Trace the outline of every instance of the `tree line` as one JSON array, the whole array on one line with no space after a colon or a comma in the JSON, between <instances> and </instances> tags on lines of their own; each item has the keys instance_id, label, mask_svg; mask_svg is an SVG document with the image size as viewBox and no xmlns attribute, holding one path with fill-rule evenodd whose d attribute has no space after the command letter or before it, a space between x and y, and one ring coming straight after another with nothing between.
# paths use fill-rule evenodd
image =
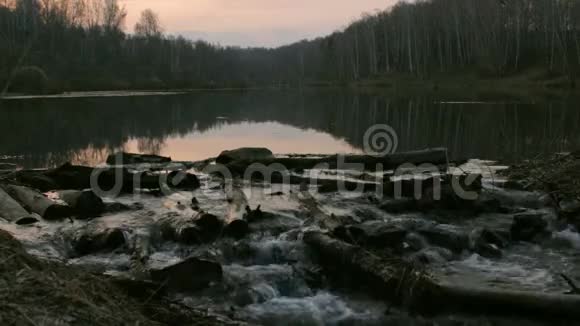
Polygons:
<instances>
[{"instance_id":1,"label":"tree line","mask_svg":"<svg viewBox=\"0 0 580 326\"><path fill-rule=\"evenodd\" d=\"M428 79L432 74L471 71L485 77L503 76L530 68L541 68L548 74L565 74L573 80L580 64L580 1L572 0L434 0L399 3L393 7L364 16L347 27L328 36L299 42L273 49L226 47L200 40L195 41L164 34L159 18L152 10L145 10L130 34L125 27L126 10L115 0L0 0L0 88L16 88L21 83L31 83L30 79L46 78L50 87L57 89L105 89L272 86L295 86L319 83L345 83L402 73ZM26 68L20 79L17 72Z\"/></svg>"}]
</instances>

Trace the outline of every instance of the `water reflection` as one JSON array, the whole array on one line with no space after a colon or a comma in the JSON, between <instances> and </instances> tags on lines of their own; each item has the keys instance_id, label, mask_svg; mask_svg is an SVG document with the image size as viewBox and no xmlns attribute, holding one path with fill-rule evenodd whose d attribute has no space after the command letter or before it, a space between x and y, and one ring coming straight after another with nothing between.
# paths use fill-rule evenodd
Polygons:
<instances>
[{"instance_id":1,"label":"water reflection","mask_svg":"<svg viewBox=\"0 0 580 326\"><path fill-rule=\"evenodd\" d=\"M345 92L223 92L168 96L13 100L0 102L0 157L5 156L27 167L53 166L68 161L91 164L102 162L110 152L119 149L168 155L179 160L196 160L216 155L223 149L245 146L266 146L279 153L320 153L360 151L366 129L376 123L388 123L399 133L399 150L408 150L439 146L448 146L453 157L471 157L508 160L536 155L541 152L563 151L576 148L580 142L580 114L573 100L553 100L535 104L495 101L469 103L463 99L442 99L425 96L410 98L349 94Z\"/></svg>"}]
</instances>

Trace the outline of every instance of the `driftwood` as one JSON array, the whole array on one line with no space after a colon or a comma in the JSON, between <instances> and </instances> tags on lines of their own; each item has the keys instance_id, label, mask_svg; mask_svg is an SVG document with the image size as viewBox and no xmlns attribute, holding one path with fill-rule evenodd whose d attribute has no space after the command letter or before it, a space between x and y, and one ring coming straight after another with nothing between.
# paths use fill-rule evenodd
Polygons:
<instances>
[{"instance_id":1,"label":"driftwood","mask_svg":"<svg viewBox=\"0 0 580 326\"><path fill-rule=\"evenodd\" d=\"M64 191L58 191L59 198L65 202L74 209L76 214L81 217L93 217L98 216L105 210L105 206L101 198L92 191L91 190L85 191L69 190Z\"/></svg>"},{"instance_id":2,"label":"driftwood","mask_svg":"<svg viewBox=\"0 0 580 326\"><path fill-rule=\"evenodd\" d=\"M39 215L46 220L57 220L71 217L74 213L73 209L69 206L61 205L49 199L42 194L26 187L10 185L6 187L8 193L26 208L30 211Z\"/></svg>"},{"instance_id":3,"label":"driftwood","mask_svg":"<svg viewBox=\"0 0 580 326\"><path fill-rule=\"evenodd\" d=\"M411 164L418 165L426 163L436 165L440 165L447 164L447 149L443 148L425 150L392 154L380 157L368 155L334 155L317 158L270 158L251 160L239 160L231 162L226 165L234 175L243 175L252 164L259 164L267 166L274 164L283 166L288 170L300 170L311 169L324 164L330 169L334 169L349 168L348 164L354 164L358 164L366 170L375 171L379 166L385 170L397 169L405 164ZM347 164L341 167L341 163Z\"/></svg>"},{"instance_id":4,"label":"driftwood","mask_svg":"<svg viewBox=\"0 0 580 326\"><path fill-rule=\"evenodd\" d=\"M9 195L0 187L0 216L10 222L16 223L21 220L31 217L28 211L27 211L15 200Z\"/></svg>"},{"instance_id":5,"label":"driftwood","mask_svg":"<svg viewBox=\"0 0 580 326\"><path fill-rule=\"evenodd\" d=\"M304 236L304 241L317 255L321 263L332 271L336 277L345 277L356 280L359 286L364 283L376 292L375 294L392 303L409 309L413 311L428 314L461 313L478 313L494 315L503 315L557 319L580 319L580 295L564 295L493 289L473 288L441 283L422 271L397 258L386 258L380 257L361 248L332 238L321 232L307 232Z\"/></svg>"}]
</instances>

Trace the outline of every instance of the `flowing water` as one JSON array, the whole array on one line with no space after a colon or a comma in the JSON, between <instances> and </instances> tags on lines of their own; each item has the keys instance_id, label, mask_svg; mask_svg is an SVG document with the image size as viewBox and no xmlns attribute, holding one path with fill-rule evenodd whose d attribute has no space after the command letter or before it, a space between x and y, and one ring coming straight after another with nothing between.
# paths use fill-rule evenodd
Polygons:
<instances>
[{"instance_id":1,"label":"flowing water","mask_svg":"<svg viewBox=\"0 0 580 326\"><path fill-rule=\"evenodd\" d=\"M399 151L445 146L449 148L451 157L508 161L532 157L543 152L566 151L580 144L580 114L570 101L549 101L539 104L508 101L481 101L416 97L407 99L331 92L272 92L174 94L170 95L54 98L20 98L0 102L0 162L16 163L25 168L51 167L67 162L94 165L104 162L108 154L116 150L167 155L176 160L193 161L214 157L223 150L247 146L265 146L277 153L361 153L365 131L374 124L388 124L398 133ZM224 269L224 281L196 295L175 298L193 307L202 307L224 315L266 325L382 325L389 322L410 323L398 313L386 314L387 306L357 291L327 287L316 281L317 268L301 241L301 233L308 228L304 211L295 195L299 189L271 197L277 190L246 184L242 189L251 207L261 205L263 210L275 214L277 219L242 241L222 240L210 245L188 246L156 241L152 246L150 266L163 266L192 255L198 255L219 261ZM130 243L149 234L159 218L170 213L190 217L195 212L179 205L198 197L200 209L218 216L227 216L229 207L218 180L202 174L203 188L194 192L178 192L164 198L143 195L106 199L129 203L140 202L143 209L101 217L90 222L42 223L26 227L0 223L0 227L14 233L32 254L110 274L123 274L130 269L130 256L125 249L112 253L73 257L63 234L88 224L99 227L121 227ZM501 259L489 259L467 251L457 256L429 244L421 236L414 240L424 244L429 267L441 279L468 285L560 293L568 290L558 273L578 276L580 237L573 229L554 233L547 246L519 244L506 249ZM355 221L381 220L403 225L407 223L432 224L467 233L482 227L508 230L513 218L508 214L485 214L478 216L440 216L436 214L414 214L392 215L380 210L363 195L350 193L315 194L324 213L350 217ZM500 189L494 185L497 178L493 161L470 161L486 168L485 191L512 206L553 216L553 212L539 205L541 195Z\"/></svg>"}]
</instances>

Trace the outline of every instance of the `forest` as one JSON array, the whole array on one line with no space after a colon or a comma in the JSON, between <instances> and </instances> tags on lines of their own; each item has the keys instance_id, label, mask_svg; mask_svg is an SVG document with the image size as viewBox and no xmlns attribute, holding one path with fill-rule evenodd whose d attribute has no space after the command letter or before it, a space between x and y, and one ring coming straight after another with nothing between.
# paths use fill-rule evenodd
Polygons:
<instances>
[{"instance_id":1,"label":"forest","mask_svg":"<svg viewBox=\"0 0 580 326\"><path fill-rule=\"evenodd\" d=\"M330 35L311 40L305 40L277 48L247 48L231 47L164 34L162 18L150 10L145 10L136 26L125 26L126 10L117 0L0 0L0 91L58 92L64 90L156 89L198 88L295 87L321 85L344 85L402 75L425 81L435 75L475 74L479 78L499 78L532 70L540 72L534 78L561 77L566 87L574 86L580 60L580 2L573 0L435 0L400 2L395 6L363 16L346 27Z\"/></svg>"}]
</instances>

